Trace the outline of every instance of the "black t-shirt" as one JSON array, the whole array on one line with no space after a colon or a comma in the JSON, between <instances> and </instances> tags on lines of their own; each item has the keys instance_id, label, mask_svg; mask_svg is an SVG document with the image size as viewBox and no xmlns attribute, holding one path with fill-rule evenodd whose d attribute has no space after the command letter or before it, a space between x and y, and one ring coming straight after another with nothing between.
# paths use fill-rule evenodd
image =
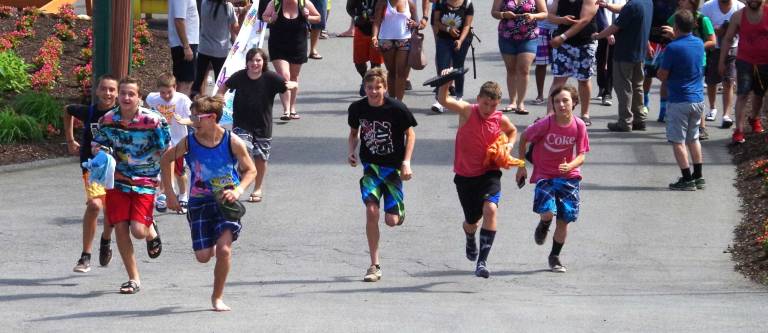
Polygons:
<instances>
[{"instance_id":1,"label":"black t-shirt","mask_svg":"<svg viewBox=\"0 0 768 333\"><path fill-rule=\"evenodd\" d=\"M457 29L461 32L466 21L466 16L474 16L474 8L470 0L464 0L462 4L457 8L451 8L446 1L441 1L436 4L435 10L440 11L440 17L435 17L440 23L445 24ZM447 39L458 40L458 38L454 38L447 32L441 30L437 33L437 37Z\"/></svg>"},{"instance_id":2,"label":"black t-shirt","mask_svg":"<svg viewBox=\"0 0 768 333\"><path fill-rule=\"evenodd\" d=\"M285 79L272 71L265 71L258 79L254 80L250 79L246 74L247 68L234 73L225 83L227 89L236 89L233 105L233 126L241 128L251 132L257 137L266 138L271 138L272 134L272 111L275 95L286 92Z\"/></svg>"},{"instance_id":3,"label":"black t-shirt","mask_svg":"<svg viewBox=\"0 0 768 333\"><path fill-rule=\"evenodd\" d=\"M376 0L349 0L347 3L346 8L349 15L353 18L355 26L363 32L366 36L371 36L372 32L372 24L375 8Z\"/></svg>"},{"instance_id":4,"label":"black t-shirt","mask_svg":"<svg viewBox=\"0 0 768 333\"><path fill-rule=\"evenodd\" d=\"M82 122L84 127L80 141L80 159L81 163L84 162L93 157L91 150L91 142L93 138L93 131L98 124L98 120L108 112L117 109L117 105L105 110L99 110L96 106L92 106L76 104L66 105L65 111L69 114Z\"/></svg>"},{"instance_id":5,"label":"black t-shirt","mask_svg":"<svg viewBox=\"0 0 768 333\"><path fill-rule=\"evenodd\" d=\"M405 152L405 133L410 127L414 127L418 124L412 114L405 104L393 98L385 97L384 105L377 107L369 106L367 98L363 98L351 104L348 110L348 123L351 128L359 130L361 141L359 155L362 162L397 168L401 166Z\"/></svg>"},{"instance_id":6,"label":"black t-shirt","mask_svg":"<svg viewBox=\"0 0 768 333\"><path fill-rule=\"evenodd\" d=\"M564 43L574 46L582 46L593 42L591 38L592 33L598 32L597 27L596 18L594 15L590 22L574 35L569 37ZM562 16L572 15L576 20L580 19L581 12L583 4L583 0L558 0L557 16ZM560 24L553 35L554 36L558 36L566 32L572 25Z\"/></svg>"}]
</instances>

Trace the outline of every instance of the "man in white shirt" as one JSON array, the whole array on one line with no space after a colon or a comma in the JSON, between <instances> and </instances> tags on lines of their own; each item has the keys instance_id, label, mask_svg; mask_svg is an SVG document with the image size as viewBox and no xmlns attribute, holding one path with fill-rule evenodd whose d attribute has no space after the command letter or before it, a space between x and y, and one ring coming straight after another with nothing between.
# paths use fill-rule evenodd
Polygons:
<instances>
[{"instance_id":1,"label":"man in white shirt","mask_svg":"<svg viewBox=\"0 0 768 333\"><path fill-rule=\"evenodd\" d=\"M168 0L168 35L171 52L173 67L173 74L176 78L178 91L189 96L192 84L194 80L197 49L199 42L199 33L200 21L197 9L197 4L195 0Z\"/></svg>"},{"instance_id":2,"label":"man in white shirt","mask_svg":"<svg viewBox=\"0 0 768 333\"><path fill-rule=\"evenodd\" d=\"M723 109L722 128L729 128L733 125L733 121L730 116L734 85L736 74L735 61L736 51L738 44L738 37L735 37L732 47L728 51L728 55L725 63L726 69L722 76L718 72L717 60L719 60L721 40L727 28L728 23L732 15L737 11L744 7L744 4L735 0L708 0L701 8L701 13L710 19L714 28L717 39L717 45L715 49L710 51L707 57L707 62L705 76L705 81L707 85L707 93L710 109L706 116L706 121L715 121L717 112L716 103L717 85L722 82L723 89L722 93Z\"/></svg>"}]
</instances>

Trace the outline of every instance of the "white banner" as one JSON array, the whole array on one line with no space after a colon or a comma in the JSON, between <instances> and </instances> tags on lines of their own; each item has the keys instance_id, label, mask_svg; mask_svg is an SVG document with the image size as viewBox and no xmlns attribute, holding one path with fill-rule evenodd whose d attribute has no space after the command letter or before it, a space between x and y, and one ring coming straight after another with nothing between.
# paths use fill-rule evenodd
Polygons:
<instances>
[{"instance_id":1,"label":"white banner","mask_svg":"<svg viewBox=\"0 0 768 333\"><path fill-rule=\"evenodd\" d=\"M259 0L254 0L243 21L240 25L240 30L234 43L216 80L216 89L224 85L231 75L240 70L245 68L245 56L248 50L252 48L262 48L264 43L264 34L267 24L258 19ZM228 91L225 95L225 105L223 115L220 124L223 125L231 126L233 121L232 114L232 106L234 93Z\"/></svg>"}]
</instances>

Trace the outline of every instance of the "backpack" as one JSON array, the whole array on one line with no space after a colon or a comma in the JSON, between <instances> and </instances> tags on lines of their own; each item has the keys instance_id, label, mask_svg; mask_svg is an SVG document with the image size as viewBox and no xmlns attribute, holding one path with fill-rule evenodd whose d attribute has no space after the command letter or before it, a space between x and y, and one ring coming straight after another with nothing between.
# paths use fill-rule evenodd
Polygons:
<instances>
[{"instance_id":1,"label":"backpack","mask_svg":"<svg viewBox=\"0 0 768 333\"><path fill-rule=\"evenodd\" d=\"M274 4L275 11L277 14L280 10L282 2L282 0L273 0ZM305 0L298 0L299 8L299 9L303 9L305 6Z\"/></svg>"}]
</instances>

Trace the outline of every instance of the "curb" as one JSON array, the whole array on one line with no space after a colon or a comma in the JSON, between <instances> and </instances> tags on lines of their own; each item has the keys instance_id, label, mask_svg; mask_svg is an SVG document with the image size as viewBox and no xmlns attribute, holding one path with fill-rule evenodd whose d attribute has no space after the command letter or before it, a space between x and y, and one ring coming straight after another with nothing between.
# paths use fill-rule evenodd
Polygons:
<instances>
[{"instance_id":1,"label":"curb","mask_svg":"<svg viewBox=\"0 0 768 333\"><path fill-rule=\"evenodd\" d=\"M26 170L50 167L66 164L75 163L79 162L79 157L73 157L68 157L56 158L34 161L15 164L4 165L0 166L0 174L5 173L9 173Z\"/></svg>"}]
</instances>

